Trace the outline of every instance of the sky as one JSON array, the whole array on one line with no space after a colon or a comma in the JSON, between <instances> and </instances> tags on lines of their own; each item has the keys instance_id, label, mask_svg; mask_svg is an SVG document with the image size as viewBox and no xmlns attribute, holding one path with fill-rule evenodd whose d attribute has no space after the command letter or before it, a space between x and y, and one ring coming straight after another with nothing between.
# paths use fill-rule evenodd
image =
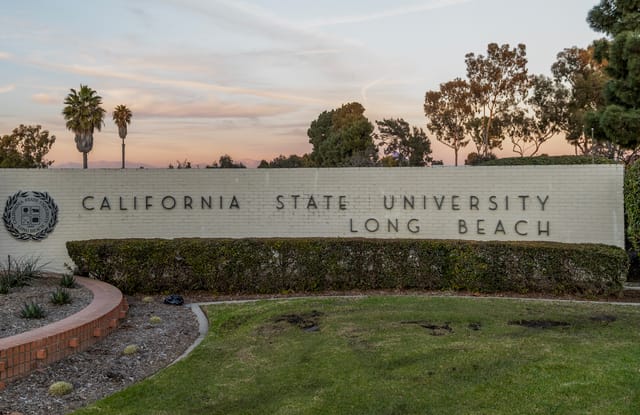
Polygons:
<instances>
[{"instance_id":1,"label":"sky","mask_svg":"<svg viewBox=\"0 0 640 415\"><path fill-rule=\"evenodd\" d=\"M469 52L486 55L487 43L526 44L529 73L548 75L558 52L573 46L585 47L602 35L591 30L584 19L597 0L315 0L118 0L100 1L0 0L0 134L8 134L20 124L39 124L58 138L48 156L54 167L80 167L82 158L61 114L64 99L71 89L87 84L102 97L107 116L102 130L94 134L94 148L89 154L89 167L120 167L121 141L110 113L120 103L132 109L133 117L125 143L127 167L164 167L186 159L203 168L225 154L250 166L283 154L302 154L312 150L305 131L321 112L355 101L362 103L371 122L385 118L405 118L410 124L427 129L423 108L425 92L438 89L439 84L466 75L464 56ZM551 154L570 154L574 151L560 136L543 145L541 152ZM454 152L432 138L433 157L452 165ZM515 156L506 141L502 157ZM476 147L469 145L461 154L461 160Z\"/></svg>"}]
</instances>

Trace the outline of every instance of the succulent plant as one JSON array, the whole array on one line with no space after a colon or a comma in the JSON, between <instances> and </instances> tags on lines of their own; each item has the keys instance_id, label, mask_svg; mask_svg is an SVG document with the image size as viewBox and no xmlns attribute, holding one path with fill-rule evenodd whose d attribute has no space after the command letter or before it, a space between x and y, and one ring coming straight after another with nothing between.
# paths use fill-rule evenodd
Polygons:
<instances>
[{"instance_id":1,"label":"succulent plant","mask_svg":"<svg viewBox=\"0 0 640 415\"><path fill-rule=\"evenodd\" d=\"M72 392L74 388L72 384L68 382L63 381L59 381L54 383L49 387L49 394L55 396L62 396L68 394Z\"/></svg>"},{"instance_id":2,"label":"succulent plant","mask_svg":"<svg viewBox=\"0 0 640 415\"><path fill-rule=\"evenodd\" d=\"M46 314L42 306L34 302L29 303L25 303L21 310L20 317L28 319L37 319L44 318Z\"/></svg>"},{"instance_id":3,"label":"succulent plant","mask_svg":"<svg viewBox=\"0 0 640 415\"><path fill-rule=\"evenodd\" d=\"M139 350L139 346L135 344L130 344L132 345L127 345L123 350L123 354L126 355L131 355L137 353Z\"/></svg>"},{"instance_id":4,"label":"succulent plant","mask_svg":"<svg viewBox=\"0 0 640 415\"><path fill-rule=\"evenodd\" d=\"M61 278L60 282L60 286L64 288L76 288L76 282L75 277L71 274L64 274Z\"/></svg>"},{"instance_id":5,"label":"succulent plant","mask_svg":"<svg viewBox=\"0 0 640 415\"><path fill-rule=\"evenodd\" d=\"M64 288L57 288L55 292L52 293L50 299L53 304L58 305L70 304L72 301L70 293Z\"/></svg>"}]
</instances>

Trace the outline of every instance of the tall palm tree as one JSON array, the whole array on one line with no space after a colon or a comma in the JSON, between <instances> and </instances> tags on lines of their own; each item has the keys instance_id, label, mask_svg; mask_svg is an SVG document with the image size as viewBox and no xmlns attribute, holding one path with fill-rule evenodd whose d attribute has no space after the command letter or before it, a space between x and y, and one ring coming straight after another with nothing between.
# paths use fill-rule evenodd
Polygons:
<instances>
[{"instance_id":1,"label":"tall palm tree","mask_svg":"<svg viewBox=\"0 0 640 415\"><path fill-rule=\"evenodd\" d=\"M119 136L122 140L122 168L125 168L125 140L127 133L127 124L131 123L132 111L124 105L119 105L115 107L112 116L113 120L118 127Z\"/></svg>"},{"instance_id":2,"label":"tall palm tree","mask_svg":"<svg viewBox=\"0 0 640 415\"><path fill-rule=\"evenodd\" d=\"M85 85L80 84L80 90L71 89L64 102L65 106L62 113L66 121L66 127L75 133L75 140L78 151L83 153L83 168L87 169L87 153L91 151L93 146L93 133L96 128L99 132L104 122L105 110L101 108L102 98L97 95L96 91Z\"/></svg>"}]
</instances>

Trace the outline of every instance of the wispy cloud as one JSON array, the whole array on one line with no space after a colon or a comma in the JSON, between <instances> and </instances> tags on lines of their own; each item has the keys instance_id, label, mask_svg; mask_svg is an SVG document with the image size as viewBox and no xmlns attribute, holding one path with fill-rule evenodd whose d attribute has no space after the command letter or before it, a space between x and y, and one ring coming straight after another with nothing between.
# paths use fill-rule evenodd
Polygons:
<instances>
[{"instance_id":1,"label":"wispy cloud","mask_svg":"<svg viewBox=\"0 0 640 415\"><path fill-rule=\"evenodd\" d=\"M219 92L238 95L245 95L291 102L319 104L325 101L315 98L271 90L264 90L223 85L199 81L181 80L151 76L134 73L121 72L107 68L95 66L72 65L56 64L40 62L32 62L32 64L42 67L46 67L74 74L125 80L156 85L179 88L187 88L200 91Z\"/></svg>"},{"instance_id":2,"label":"wispy cloud","mask_svg":"<svg viewBox=\"0 0 640 415\"><path fill-rule=\"evenodd\" d=\"M5 93L11 92L11 91L15 90L15 85L11 84L8 85L0 86L0 94Z\"/></svg>"},{"instance_id":3,"label":"wispy cloud","mask_svg":"<svg viewBox=\"0 0 640 415\"><path fill-rule=\"evenodd\" d=\"M32 96L31 98L33 102L35 102L39 104L43 104L47 105L52 104L56 104L60 105L61 104L61 100L59 96L54 96L50 94L44 93L38 93L33 95Z\"/></svg>"},{"instance_id":4,"label":"wispy cloud","mask_svg":"<svg viewBox=\"0 0 640 415\"><path fill-rule=\"evenodd\" d=\"M472 1L474 0L437 0L422 4L412 5L363 14L328 18L312 20L305 22L305 26L310 27L320 27L343 24L358 23L375 20L434 10L454 6Z\"/></svg>"},{"instance_id":5,"label":"wispy cloud","mask_svg":"<svg viewBox=\"0 0 640 415\"><path fill-rule=\"evenodd\" d=\"M164 119L221 119L270 117L293 112L297 109L297 105L282 105L267 103L258 103L243 99L238 102L223 101L211 96L187 97L159 91L153 88L147 89L136 88L132 89L123 88L123 89L108 90L103 96L105 104L108 106L126 102L128 107L133 111L135 118L155 118L160 117Z\"/></svg>"},{"instance_id":6,"label":"wispy cloud","mask_svg":"<svg viewBox=\"0 0 640 415\"><path fill-rule=\"evenodd\" d=\"M273 116L292 111L291 109L284 107L265 105L254 105L221 103L209 100L189 103L161 102L150 102L142 104L131 104L131 108L135 110L136 116L143 117L183 118L252 118Z\"/></svg>"},{"instance_id":7,"label":"wispy cloud","mask_svg":"<svg viewBox=\"0 0 640 415\"><path fill-rule=\"evenodd\" d=\"M5 59L3 60L9 59L11 58L11 54L8 54L10 53L0 51L0 59Z\"/></svg>"}]
</instances>

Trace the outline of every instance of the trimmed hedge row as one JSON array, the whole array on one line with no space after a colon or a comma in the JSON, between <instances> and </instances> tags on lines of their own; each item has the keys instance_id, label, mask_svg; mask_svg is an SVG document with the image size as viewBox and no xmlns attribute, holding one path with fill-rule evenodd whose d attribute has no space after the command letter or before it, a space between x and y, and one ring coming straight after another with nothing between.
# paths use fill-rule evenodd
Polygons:
<instances>
[{"instance_id":1,"label":"trimmed hedge row","mask_svg":"<svg viewBox=\"0 0 640 415\"><path fill-rule=\"evenodd\" d=\"M626 220L626 237L632 248L636 252L640 251L640 161L625 167L624 186L625 218Z\"/></svg>"},{"instance_id":2,"label":"trimmed hedge row","mask_svg":"<svg viewBox=\"0 0 640 415\"><path fill-rule=\"evenodd\" d=\"M66 243L69 254L80 270L95 278L113 284L126 293L153 293L204 290L220 294L313 292L333 290L406 289L437 290L465 290L484 293L501 292L572 294L583 296L609 295L619 293L625 280L628 260L624 250L608 246L583 244L478 242L438 240L320 239L139 239L72 241Z\"/></svg>"},{"instance_id":3,"label":"trimmed hedge row","mask_svg":"<svg viewBox=\"0 0 640 415\"><path fill-rule=\"evenodd\" d=\"M523 157L519 157L503 158L485 161L479 164L482 166L502 166L525 165L561 165L596 164L615 164L616 162L605 157L599 156L586 156L545 156Z\"/></svg>"}]
</instances>

